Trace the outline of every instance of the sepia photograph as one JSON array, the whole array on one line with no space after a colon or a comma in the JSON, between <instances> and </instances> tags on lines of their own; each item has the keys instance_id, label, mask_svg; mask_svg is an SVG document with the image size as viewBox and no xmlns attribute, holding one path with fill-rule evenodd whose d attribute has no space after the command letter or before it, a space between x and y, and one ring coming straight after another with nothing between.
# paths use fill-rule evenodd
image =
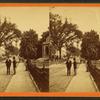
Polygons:
<instances>
[{"instance_id":1,"label":"sepia photograph","mask_svg":"<svg viewBox=\"0 0 100 100\"><path fill-rule=\"evenodd\" d=\"M23 7L0 7L0 92L25 92L48 92L49 90L49 44L49 28L48 30L49 24L49 7L27 7L21 6Z\"/></svg>"},{"instance_id":2,"label":"sepia photograph","mask_svg":"<svg viewBox=\"0 0 100 100\"><path fill-rule=\"evenodd\" d=\"M48 93L49 95L53 93L55 94L59 92L60 93L96 93L100 91L100 7L96 7L68 6L34 6L18 6L14 7L14 6L8 7L4 6L0 7L0 93L27 93Z\"/></svg>"},{"instance_id":3,"label":"sepia photograph","mask_svg":"<svg viewBox=\"0 0 100 100\"><path fill-rule=\"evenodd\" d=\"M53 6L55 7L50 7L49 19L50 23L49 22L50 32L50 52L49 77L49 91L52 92L56 92L77 93L75 92L82 93L90 93L99 92L100 90L100 7L59 7Z\"/></svg>"}]
</instances>

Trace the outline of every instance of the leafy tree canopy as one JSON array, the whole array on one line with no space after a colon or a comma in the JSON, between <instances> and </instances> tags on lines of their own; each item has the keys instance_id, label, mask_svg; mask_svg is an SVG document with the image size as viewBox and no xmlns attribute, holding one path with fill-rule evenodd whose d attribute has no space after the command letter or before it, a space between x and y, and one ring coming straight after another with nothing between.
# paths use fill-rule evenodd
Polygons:
<instances>
[{"instance_id":1,"label":"leafy tree canopy","mask_svg":"<svg viewBox=\"0 0 100 100\"><path fill-rule=\"evenodd\" d=\"M90 32L86 32L83 36L81 47L83 47L81 49L82 55L81 56L86 59L89 60L95 60L99 59L98 52L99 54L99 48L98 48L100 43L99 40L99 36L96 31L92 30Z\"/></svg>"},{"instance_id":2,"label":"leafy tree canopy","mask_svg":"<svg viewBox=\"0 0 100 100\"><path fill-rule=\"evenodd\" d=\"M21 36L21 31L20 30L16 28L16 24L14 23L9 22L8 23L7 18L5 18L4 21L0 21L0 46L4 45L7 46L9 42L10 42L15 38L20 38Z\"/></svg>"},{"instance_id":3,"label":"leafy tree canopy","mask_svg":"<svg viewBox=\"0 0 100 100\"><path fill-rule=\"evenodd\" d=\"M66 17L66 19L64 23L63 23L60 15L56 14L54 14L50 13L50 24L49 28L52 41L52 44L57 48L55 49L59 50L59 54L61 59L61 48L62 48L64 44L68 44L68 43L73 41L73 40L77 38L81 38L82 36L82 32L81 31L76 28L78 28L76 24L70 23L68 21Z\"/></svg>"},{"instance_id":4,"label":"leafy tree canopy","mask_svg":"<svg viewBox=\"0 0 100 100\"><path fill-rule=\"evenodd\" d=\"M20 56L26 59L32 59L36 58L37 52L37 48L36 47L38 39L38 36L36 32L32 29L28 30L30 31L25 31L22 36L21 40L20 49Z\"/></svg>"}]
</instances>

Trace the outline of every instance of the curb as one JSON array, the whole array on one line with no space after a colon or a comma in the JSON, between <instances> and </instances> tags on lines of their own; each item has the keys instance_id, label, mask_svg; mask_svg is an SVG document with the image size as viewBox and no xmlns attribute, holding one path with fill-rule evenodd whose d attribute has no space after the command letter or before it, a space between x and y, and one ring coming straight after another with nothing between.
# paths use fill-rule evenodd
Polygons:
<instances>
[{"instance_id":1,"label":"curb","mask_svg":"<svg viewBox=\"0 0 100 100\"><path fill-rule=\"evenodd\" d=\"M66 86L66 90L67 89L71 82L75 76L72 76L69 82L68 81L68 85ZM79 67L78 65L77 69L77 71ZM66 92L66 91L67 90L63 91Z\"/></svg>"},{"instance_id":2,"label":"curb","mask_svg":"<svg viewBox=\"0 0 100 100\"><path fill-rule=\"evenodd\" d=\"M12 74L11 78L5 88L3 92L5 92L9 85L13 77L13 76Z\"/></svg>"},{"instance_id":3,"label":"curb","mask_svg":"<svg viewBox=\"0 0 100 100\"><path fill-rule=\"evenodd\" d=\"M28 72L30 77L35 87L37 92L40 92L40 90L37 85L35 81L34 80L34 79L29 71Z\"/></svg>"},{"instance_id":4,"label":"curb","mask_svg":"<svg viewBox=\"0 0 100 100\"><path fill-rule=\"evenodd\" d=\"M4 88L4 92L5 92L9 85L11 81L14 76L13 74L11 77L11 78L8 83L5 89ZM17 70L18 65L19 65L19 62L16 68Z\"/></svg>"},{"instance_id":5,"label":"curb","mask_svg":"<svg viewBox=\"0 0 100 100\"><path fill-rule=\"evenodd\" d=\"M93 77L92 76L90 72L90 75L89 75L95 88L96 90L96 92L100 92L95 82Z\"/></svg>"}]
</instances>

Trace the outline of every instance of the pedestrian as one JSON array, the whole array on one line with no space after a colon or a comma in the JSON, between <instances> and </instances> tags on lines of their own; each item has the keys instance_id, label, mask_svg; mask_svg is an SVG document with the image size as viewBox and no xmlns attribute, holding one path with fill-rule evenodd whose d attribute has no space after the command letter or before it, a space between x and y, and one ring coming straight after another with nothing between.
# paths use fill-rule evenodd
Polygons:
<instances>
[{"instance_id":1,"label":"pedestrian","mask_svg":"<svg viewBox=\"0 0 100 100\"><path fill-rule=\"evenodd\" d=\"M77 63L75 58L72 60L74 60L73 63L74 71L74 75L78 74L77 73Z\"/></svg>"},{"instance_id":2,"label":"pedestrian","mask_svg":"<svg viewBox=\"0 0 100 100\"><path fill-rule=\"evenodd\" d=\"M17 64L15 57L13 57L13 69L15 75L16 73L16 62Z\"/></svg>"},{"instance_id":3,"label":"pedestrian","mask_svg":"<svg viewBox=\"0 0 100 100\"><path fill-rule=\"evenodd\" d=\"M6 62L7 71L7 75L10 75L10 73L11 61L8 55L8 59L7 57L5 64Z\"/></svg>"},{"instance_id":4,"label":"pedestrian","mask_svg":"<svg viewBox=\"0 0 100 100\"><path fill-rule=\"evenodd\" d=\"M67 76L70 76L71 72L71 68L72 64L71 60L68 59L66 62L67 72Z\"/></svg>"}]
</instances>

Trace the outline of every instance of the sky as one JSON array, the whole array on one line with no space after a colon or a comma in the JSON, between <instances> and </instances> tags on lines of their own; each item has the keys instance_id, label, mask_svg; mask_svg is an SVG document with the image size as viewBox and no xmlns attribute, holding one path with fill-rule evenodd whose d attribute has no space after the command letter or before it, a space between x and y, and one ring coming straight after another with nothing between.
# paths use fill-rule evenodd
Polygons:
<instances>
[{"instance_id":1,"label":"sky","mask_svg":"<svg viewBox=\"0 0 100 100\"><path fill-rule=\"evenodd\" d=\"M17 28L21 30L22 32L24 31L28 31L30 28L33 29L38 33L39 37L40 38L43 32L47 31L48 30L49 22L49 7L0 7L0 18L3 19L5 17L7 17L9 21L13 22L11 23L15 23L17 24Z\"/></svg>"},{"instance_id":2,"label":"sky","mask_svg":"<svg viewBox=\"0 0 100 100\"><path fill-rule=\"evenodd\" d=\"M100 31L100 7L53 7L55 8L51 8L51 12L54 13L61 15L63 21L64 19L65 21L66 16L68 19L68 21L78 25L78 29L82 30L84 32L90 31L92 29L98 32L99 35Z\"/></svg>"},{"instance_id":3,"label":"sky","mask_svg":"<svg viewBox=\"0 0 100 100\"><path fill-rule=\"evenodd\" d=\"M16 23L19 30L20 29L21 31L25 31L30 29L30 28L35 30L38 33L39 37L40 38L43 32L48 30L49 22L49 11L53 11L51 12L56 13L62 16L62 20L63 20L67 17L69 21L73 23L78 25L78 28L84 32L91 31L89 30L93 29L99 33L100 31L100 7L56 7L49 9L49 7L0 7L0 17L1 19L5 17L7 17L12 23Z\"/></svg>"},{"instance_id":4,"label":"sky","mask_svg":"<svg viewBox=\"0 0 100 100\"><path fill-rule=\"evenodd\" d=\"M30 28L35 30L38 33L39 37L40 38L43 32L47 31L48 30L49 22L49 12L55 13L61 15L63 22L67 16L68 20L68 21L78 25L78 29L79 29L84 32L91 31L89 30L93 29L99 33L100 33L100 7L51 7L53 8L45 7L0 7L0 17L1 19L5 17L7 17L9 21L13 22L11 23L15 23L17 24L17 28L21 30L22 31L26 31L30 29Z\"/></svg>"},{"instance_id":5,"label":"sky","mask_svg":"<svg viewBox=\"0 0 100 100\"><path fill-rule=\"evenodd\" d=\"M90 31L91 29L97 31L100 36L100 7L52 7L50 10L51 12L55 14L59 14L61 16L63 23L65 20L65 18L67 18L69 22L74 23L72 24L77 24L79 31L80 29L83 33L86 32ZM62 55L65 54L66 54L66 52L65 48L61 48L63 49ZM74 45L75 46L77 47L77 45L75 42ZM81 44L80 42L79 48L81 48Z\"/></svg>"}]
</instances>

